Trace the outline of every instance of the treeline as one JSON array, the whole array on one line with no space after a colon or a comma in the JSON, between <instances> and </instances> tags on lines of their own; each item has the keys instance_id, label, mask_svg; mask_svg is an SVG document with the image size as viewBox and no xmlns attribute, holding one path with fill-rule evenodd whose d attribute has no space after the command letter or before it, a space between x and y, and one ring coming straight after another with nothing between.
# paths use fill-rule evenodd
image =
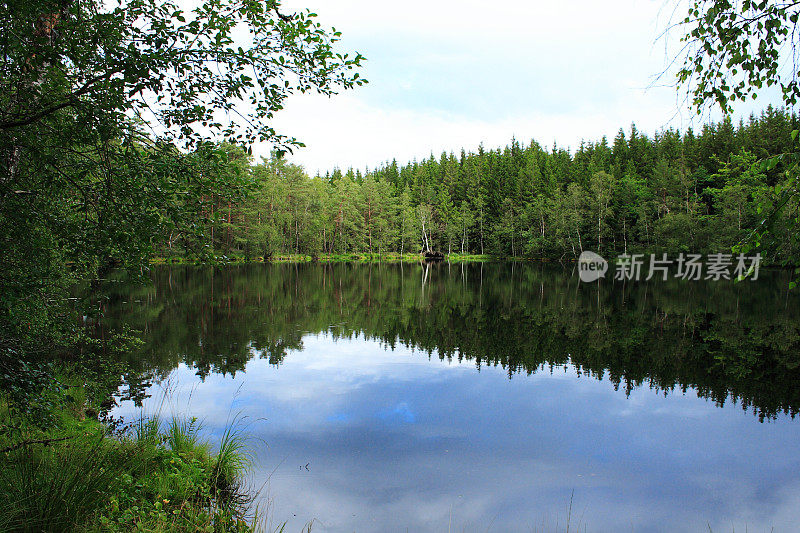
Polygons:
<instances>
[{"instance_id":1,"label":"treeline","mask_svg":"<svg viewBox=\"0 0 800 533\"><path fill-rule=\"evenodd\" d=\"M771 108L734 126L730 118L704 126L699 133L669 129L649 138L632 125L628 133L621 129L613 141L585 142L573 153L556 145L548 149L533 141L525 145L515 139L501 149L443 154L403 165L393 161L374 170L337 170L310 178L301 168L276 155L252 167L243 151L227 146L231 171L242 176L241 183L250 183L241 200L228 196L206 199L204 229L190 237L170 235L160 248L167 257L202 250L216 254L267 258L283 254L404 253L430 249L444 252L556 258L575 257L585 248L609 254L656 251L709 253L728 250L751 232L766 216L786 173L782 163L770 167L754 165L760 159L794 151L792 132L799 126L796 114ZM791 227L799 207L791 204L774 222L774 232L781 244L770 252L772 261L797 262L800 252Z\"/></svg>"}]
</instances>

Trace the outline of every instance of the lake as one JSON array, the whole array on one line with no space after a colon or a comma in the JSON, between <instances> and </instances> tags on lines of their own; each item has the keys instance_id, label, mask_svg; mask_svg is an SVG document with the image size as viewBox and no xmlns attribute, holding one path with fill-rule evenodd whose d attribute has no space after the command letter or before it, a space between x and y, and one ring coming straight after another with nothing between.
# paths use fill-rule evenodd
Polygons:
<instances>
[{"instance_id":1,"label":"lake","mask_svg":"<svg viewBox=\"0 0 800 533\"><path fill-rule=\"evenodd\" d=\"M254 458L251 483L261 490L262 511L273 528L286 522L286 531L300 531L313 521L313 531L565 531L696 531L795 531L800 517L800 306L797 291L787 292L790 273L762 271L760 279L741 283L669 281L581 283L572 265L525 263L431 264L263 264L216 267L154 267L149 286L118 281L103 288L103 329L125 323L142 332L144 347L130 357L130 372L113 415L129 420L144 413L173 411L198 418L212 442L233 418L247 435Z\"/></svg>"}]
</instances>

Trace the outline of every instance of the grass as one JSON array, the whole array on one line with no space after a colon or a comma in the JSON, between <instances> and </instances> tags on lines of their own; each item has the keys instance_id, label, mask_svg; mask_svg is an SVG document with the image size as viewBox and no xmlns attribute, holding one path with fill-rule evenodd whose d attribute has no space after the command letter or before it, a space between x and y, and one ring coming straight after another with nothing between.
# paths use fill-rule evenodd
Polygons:
<instances>
[{"instance_id":1,"label":"grass","mask_svg":"<svg viewBox=\"0 0 800 533\"><path fill-rule=\"evenodd\" d=\"M56 422L46 428L11 418L5 402L0 400L0 423L4 430L0 435L0 531L45 532L84 531L189 531L234 532L253 531L251 524L258 520L250 507L255 495L243 489L243 476L250 463L238 418L227 426L216 451L201 438L201 426L196 419L173 418L165 424L159 416L142 417L125 430L114 433L96 419L85 416L84 395L73 389L54 415Z\"/></svg>"},{"instance_id":2,"label":"grass","mask_svg":"<svg viewBox=\"0 0 800 533\"><path fill-rule=\"evenodd\" d=\"M394 252L380 253L365 253L327 254L321 254L317 256L302 254L288 254L276 255L268 258L260 257L249 258L242 256L216 256L213 262L226 263L295 263L318 262L326 263L341 262L380 263L396 263L400 262L417 263L422 259L418 253L406 253L402 254ZM452 253L445 255L445 261L458 262L470 262L489 261L495 259L489 255ZM151 260L151 264L198 264L203 261L181 256L172 257L158 257Z\"/></svg>"}]
</instances>

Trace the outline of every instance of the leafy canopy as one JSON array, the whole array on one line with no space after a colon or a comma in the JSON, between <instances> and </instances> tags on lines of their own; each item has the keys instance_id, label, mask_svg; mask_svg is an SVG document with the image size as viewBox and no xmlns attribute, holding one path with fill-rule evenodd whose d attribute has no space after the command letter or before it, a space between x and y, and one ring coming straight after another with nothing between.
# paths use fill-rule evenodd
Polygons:
<instances>
[{"instance_id":1,"label":"leafy canopy","mask_svg":"<svg viewBox=\"0 0 800 533\"><path fill-rule=\"evenodd\" d=\"M248 187L247 154L222 140L244 145L262 139L287 150L302 143L273 130L270 120L292 93L314 91L327 95L365 83L356 72L364 57L336 52L339 33L321 26L312 12L282 13L279 0L196 0L189 10L183 0L123 0L119 2L95 0L0 1L0 387L19 405L26 405L33 389L45 387L50 371L45 363L63 351L94 351L80 348L83 331L103 310L71 299L70 287L79 279L101 277L113 265L146 268L155 241L163 235L199 234L204 219L220 218L215 204L238 197Z\"/></svg>"},{"instance_id":2,"label":"leafy canopy","mask_svg":"<svg viewBox=\"0 0 800 533\"><path fill-rule=\"evenodd\" d=\"M739 0L693 0L688 13L682 23L685 28L683 65L678 74L679 82L688 88L692 104L699 114L708 103L718 105L723 112L730 113L735 102L755 98L759 89L779 85L786 105L796 105L800 92L797 78L800 73L800 59L796 54L798 41L797 24L800 11L800 1Z\"/></svg>"},{"instance_id":3,"label":"leafy canopy","mask_svg":"<svg viewBox=\"0 0 800 533\"><path fill-rule=\"evenodd\" d=\"M336 52L334 46L341 33L324 28L310 11L282 14L279 0L205 0L189 11L182 9L179 2L156 0L128 0L112 6L97 0L47 0L36 2L14 0L0 3L0 45L4 57L0 64L0 130L19 128L47 118L62 109L82 107L98 109L115 116L120 121L134 116L152 124L159 136L193 143L218 133L230 141L248 143L259 140L292 146L300 143L275 131L269 121L291 93L314 90L327 95L364 83L356 69L365 58Z\"/></svg>"}]
</instances>

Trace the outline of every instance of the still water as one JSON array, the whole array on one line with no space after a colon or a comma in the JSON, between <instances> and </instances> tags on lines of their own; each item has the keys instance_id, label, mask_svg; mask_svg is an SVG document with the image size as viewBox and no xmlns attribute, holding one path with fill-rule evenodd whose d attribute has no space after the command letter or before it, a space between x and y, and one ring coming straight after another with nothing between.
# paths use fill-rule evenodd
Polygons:
<instances>
[{"instance_id":1,"label":"still water","mask_svg":"<svg viewBox=\"0 0 800 533\"><path fill-rule=\"evenodd\" d=\"M232 418L241 420L255 458L252 478L272 527L287 523L286 531L300 531L313 521L313 531L566 531L639 531L797 531L800 520L800 307L796 291L787 293L788 274L764 271L756 282L658 282L581 284L571 267L500 263L440 265L266 265L156 268L150 286L112 283L104 305L108 328L124 322L141 331L146 344L132 357L124 398L112 414L128 418L160 409L198 417L212 442Z\"/></svg>"}]
</instances>

